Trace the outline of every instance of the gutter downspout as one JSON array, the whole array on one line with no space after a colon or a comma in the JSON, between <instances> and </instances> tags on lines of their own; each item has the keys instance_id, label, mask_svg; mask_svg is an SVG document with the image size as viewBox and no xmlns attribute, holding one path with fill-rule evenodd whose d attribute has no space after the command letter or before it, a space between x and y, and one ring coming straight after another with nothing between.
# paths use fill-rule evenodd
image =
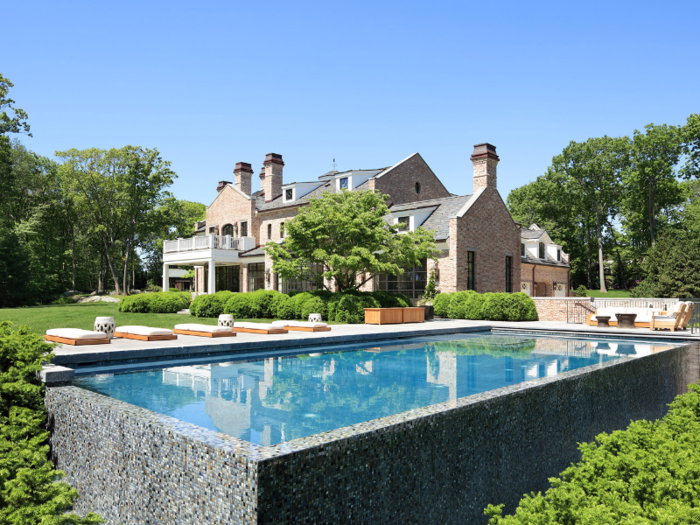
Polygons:
<instances>
[{"instance_id":1,"label":"gutter downspout","mask_svg":"<svg viewBox=\"0 0 700 525\"><path fill-rule=\"evenodd\" d=\"M535 274L535 270L536 266L537 265L533 264L532 273L532 289L533 287L532 293L532 297L536 297L536 291Z\"/></svg>"}]
</instances>

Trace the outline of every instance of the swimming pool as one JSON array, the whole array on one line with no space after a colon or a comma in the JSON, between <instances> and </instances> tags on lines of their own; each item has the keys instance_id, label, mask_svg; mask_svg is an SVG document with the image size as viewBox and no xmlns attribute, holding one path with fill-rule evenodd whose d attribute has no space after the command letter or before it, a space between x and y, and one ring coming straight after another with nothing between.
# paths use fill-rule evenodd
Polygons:
<instances>
[{"instance_id":1,"label":"swimming pool","mask_svg":"<svg viewBox=\"0 0 700 525\"><path fill-rule=\"evenodd\" d=\"M563 338L478 333L472 334L427 337L394 344L386 343L342 348L338 351L300 350L299 355L176 366L125 373L93 375L76 379L73 385L258 445L269 446L464 397L613 360L651 354L670 348L672 344L619 339Z\"/></svg>"}]
</instances>

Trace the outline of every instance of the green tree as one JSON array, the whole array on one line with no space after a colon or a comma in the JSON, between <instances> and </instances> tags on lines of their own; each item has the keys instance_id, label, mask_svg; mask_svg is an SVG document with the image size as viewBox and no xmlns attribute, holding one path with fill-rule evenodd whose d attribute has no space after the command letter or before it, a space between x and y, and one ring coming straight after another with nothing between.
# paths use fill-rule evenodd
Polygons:
<instances>
[{"instance_id":1,"label":"green tree","mask_svg":"<svg viewBox=\"0 0 700 525\"><path fill-rule=\"evenodd\" d=\"M9 98L9 90L15 85L8 79L3 77L0 72L0 135L6 135L10 133L25 133L29 136L32 136L30 132L30 127L27 122L28 116L25 111L14 106L15 101Z\"/></svg>"},{"instance_id":2,"label":"green tree","mask_svg":"<svg viewBox=\"0 0 700 525\"><path fill-rule=\"evenodd\" d=\"M273 262L273 270L284 279L296 278L314 281L320 286L331 288L325 285L324 280L334 283L338 291L357 289L380 273L397 274L403 273L403 268L420 264L421 259L435 256L437 252L433 233L421 228L413 232L398 232L399 227L388 223L386 218L390 211L386 204L388 196L371 191L343 191L338 193L325 193L322 197L310 200L310 205L302 209L295 218L285 223L285 238L282 244L268 243L265 248ZM313 273L314 264L323 267L323 273Z\"/></svg>"},{"instance_id":3,"label":"green tree","mask_svg":"<svg viewBox=\"0 0 700 525\"><path fill-rule=\"evenodd\" d=\"M688 117L687 122L682 131L683 137L683 150L686 160L683 170L683 175L687 178L700 178L700 113L698 114L692 114Z\"/></svg>"},{"instance_id":4,"label":"green tree","mask_svg":"<svg viewBox=\"0 0 700 525\"><path fill-rule=\"evenodd\" d=\"M4 230L0 229L0 308L14 307L26 304L32 300L33 290L31 283L30 257L26 246L21 243L16 233L11 230Z\"/></svg>"},{"instance_id":5,"label":"green tree","mask_svg":"<svg viewBox=\"0 0 700 525\"><path fill-rule=\"evenodd\" d=\"M600 292L606 292L603 249L604 229L610 216L615 214L624 190L623 178L630 166L630 142L627 137L615 138L605 136L600 138L592 138L582 143L571 142L562 152L563 153L553 158L551 170L556 173L562 175L579 187L581 194L586 200L595 219L600 287Z\"/></svg>"}]
</instances>

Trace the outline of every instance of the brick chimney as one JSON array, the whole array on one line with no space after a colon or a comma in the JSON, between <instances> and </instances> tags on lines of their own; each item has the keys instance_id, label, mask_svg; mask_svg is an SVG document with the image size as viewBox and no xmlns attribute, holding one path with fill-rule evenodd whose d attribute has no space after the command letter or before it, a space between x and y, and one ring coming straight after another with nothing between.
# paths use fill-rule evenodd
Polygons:
<instances>
[{"instance_id":1,"label":"brick chimney","mask_svg":"<svg viewBox=\"0 0 700 525\"><path fill-rule=\"evenodd\" d=\"M231 184L231 182L229 181L219 181L217 188L217 192L220 192L227 184Z\"/></svg>"},{"instance_id":2,"label":"brick chimney","mask_svg":"<svg viewBox=\"0 0 700 525\"><path fill-rule=\"evenodd\" d=\"M251 195L252 185L252 176L253 172L251 164L243 162L237 162L233 171L235 178L235 186L241 191L247 195Z\"/></svg>"},{"instance_id":3,"label":"brick chimney","mask_svg":"<svg viewBox=\"0 0 700 525\"><path fill-rule=\"evenodd\" d=\"M265 201L268 202L282 194L283 174L283 169L284 163L280 154L270 153L266 155L261 174L261 186L265 196Z\"/></svg>"},{"instance_id":4,"label":"brick chimney","mask_svg":"<svg viewBox=\"0 0 700 525\"><path fill-rule=\"evenodd\" d=\"M473 191L475 192L481 188L490 187L497 190L497 165L499 161L499 157L496 153L496 147L488 143L482 143L474 146L474 150L471 158L473 165Z\"/></svg>"}]
</instances>

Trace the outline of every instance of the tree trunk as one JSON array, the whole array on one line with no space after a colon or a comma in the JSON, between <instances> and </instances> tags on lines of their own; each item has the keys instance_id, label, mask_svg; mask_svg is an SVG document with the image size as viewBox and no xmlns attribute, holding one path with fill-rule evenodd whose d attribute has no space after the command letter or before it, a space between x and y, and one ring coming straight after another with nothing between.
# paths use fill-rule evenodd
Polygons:
<instances>
[{"instance_id":1,"label":"tree trunk","mask_svg":"<svg viewBox=\"0 0 700 525\"><path fill-rule=\"evenodd\" d=\"M117 295L121 295L121 288L118 273L110 255L109 248L112 246L108 246L105 238L103 236L103 246L106 258L107 264L113 279L115 286L115 290Z\"/></svg>"},{"instance_id":2,"label":"tree trunk","mask_svg":"<svg viewBox=\"0 0 700 525\"><path fill-rule=\"evenodd\" d=\"M72 273L72 289L75 290L76 288L76 269L75 246L75 235L74 226L71 222L71 251Z\"/></svg>"},{"instance_id":3,"label":"tree trunk","mask_svg":"<svg viewBox=\"0 0 700 525\"><path fill-rule=\"evenodd\" d=\"M104 291L104 256L101 250L100 251L100 262L98 276L98 292L101 292L100 293Z\"/></svg>"},{"instance_id":4,"label":"tree trunk","mask_svg":"<svg viewBox=\"0 0 700 525\"><path fill-rule=\"evenodd\" d=\"M591 244L589 227L590 219L587 215L587 222L585 230L586 239L584 239L587 249L588 254L587 261L587 288L590 289L592 288L592 279L591 275L592 259Z\"/></svg>"},{"instance_id":5,"label":"tree trunk","mask_svg":"<svg viewBox=\"0 0 700 525\"><path fill-rule=\"evenodd\" d=\"M600 293L607 293L605 281L604 269L603 256L603 247L601 227L600 220L600 213L599 209L596 209L596 227L597 231L598 253L599 272L600 286Z\"/></svg>"}]
</instances>

